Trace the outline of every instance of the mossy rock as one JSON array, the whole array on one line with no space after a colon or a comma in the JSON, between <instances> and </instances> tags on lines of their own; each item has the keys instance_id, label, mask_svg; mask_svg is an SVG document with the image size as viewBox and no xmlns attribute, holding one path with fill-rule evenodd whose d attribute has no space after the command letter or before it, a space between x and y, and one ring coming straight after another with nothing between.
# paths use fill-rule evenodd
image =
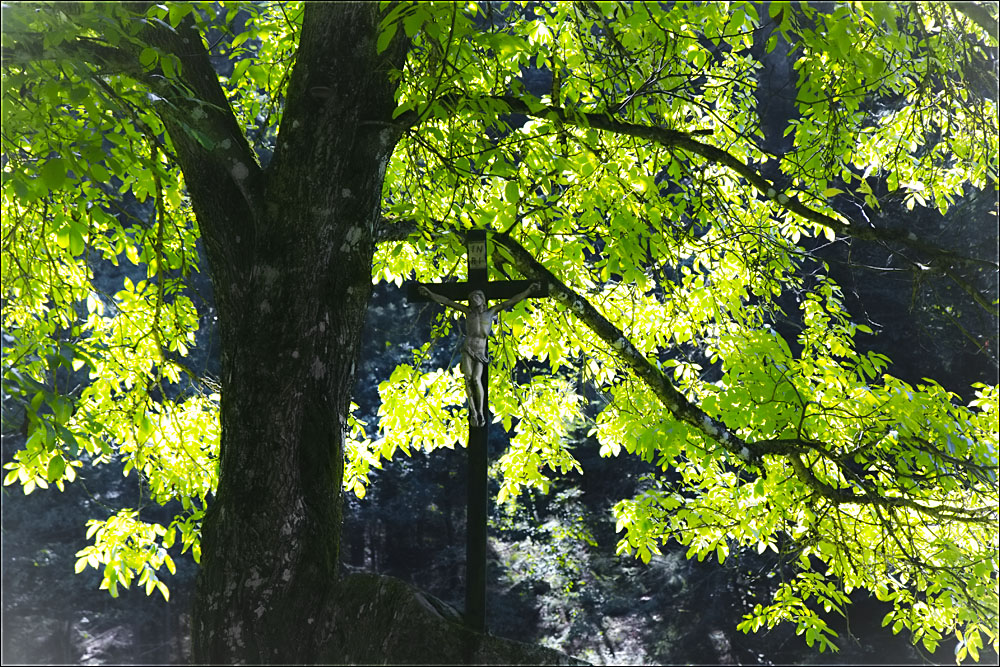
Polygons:
<instances>
[{"instance_id":1,"label":"mossy rock","mask_svg":"<svg viewBox=\"0 0 1000 667\"><path fill-rule=\"evenodd\" d=\"M577 665L589 664L552 649L474 632L461 625L461 616L446 604L398 579L371 573L349 574L338 585L333 637L321 643L328 648L323 661L340 664L416 664Z\"/></svg>"}]
</instances>

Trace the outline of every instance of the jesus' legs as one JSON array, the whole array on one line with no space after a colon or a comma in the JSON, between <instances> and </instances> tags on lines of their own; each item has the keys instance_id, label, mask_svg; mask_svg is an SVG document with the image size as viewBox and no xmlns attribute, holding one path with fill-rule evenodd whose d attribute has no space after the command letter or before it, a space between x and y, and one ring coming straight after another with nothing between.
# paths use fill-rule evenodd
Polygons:
<instances>
[{"instance_id":1,"label":"jesus' legs","mask_svg":"<svg viewBox=\"0 0 1000 667\"><path fill-rule=\"evenodd\" d=\"M478 426L485 426L484 399L482 381L482 364L470 364L469 372L465 374L465 381L470 414L469 417L471 425Z\"/></svg>"}]
</instances>

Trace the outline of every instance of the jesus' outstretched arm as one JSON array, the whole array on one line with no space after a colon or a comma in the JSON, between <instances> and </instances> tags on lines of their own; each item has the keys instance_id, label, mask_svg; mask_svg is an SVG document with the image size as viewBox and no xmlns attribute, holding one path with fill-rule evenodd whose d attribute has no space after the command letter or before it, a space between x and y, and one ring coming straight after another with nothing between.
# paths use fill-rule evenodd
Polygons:
<instances>
[{"instance_id":1,"label":"jesus' outstretched arm","mask_svg":"<svg viewBox=\"0 0 1000 667\"><path fill-rule=\"evenodd\" d=\"M430 290L426 286L420 285L417 291L422 295L442 305L453 308L465 314L469 314L470 310L469 307L451 300Z\"/></svg>"},{"instance_id":2,"label":"jesus' outstretched arm","mask_svg":"<svg viewBox=\"0 0 1000 667\"><path fill-rule=\"evenodd\" d=\"M499 305L489 309L490 314L495 314L512 306L534 293L541 291L541 283L537 282L532 282L528 288L503 302Z\"/></svg>"}]
</instances>

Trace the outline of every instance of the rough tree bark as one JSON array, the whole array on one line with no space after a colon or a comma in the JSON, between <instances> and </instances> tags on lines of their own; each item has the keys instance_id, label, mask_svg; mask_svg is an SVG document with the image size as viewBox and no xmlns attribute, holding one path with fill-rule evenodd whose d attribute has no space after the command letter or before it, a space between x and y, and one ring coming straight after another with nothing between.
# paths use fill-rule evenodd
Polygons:
<instances>
[{"instance_id":1,"label":"rough tree bark","mask_svg":"<svg viewBox=\"0 0 1000 667\"><path fill-rule=\"evenodd\" d=\"M168 120L207 247L219 307L222 348L222 434L219 489L202 527L203 553L194 614L194 653L196 660L210 662L312 662L322 651L320 638L330 635L328 610L338 577L344 432L364 316L371 289L373 226L377 219L385 167L399 135L389 123L396 103L388 72L403 51L399 44L380 56L375 47L379 19L377 3L307 4L274 159L261 171L236 127L230 136L215 136L211 153ZM221 92L213 72L193 70L208 67L207 57L185 69L185 77L205 84L198 97L214 104ZM215 125L227 134L224 116Z\"/></svg>"},{"instance_id":2,"label":"rough tree bark","mask_svg":"<svg viewBox=\"0 0 1000 667\"><path fill-rule=\"evenodd\" d=\"M274 157L267 169L261 169L231 111L192 22L175 33L155 25L148 28L145 41L182 57L184 82L196 94L188 96L164 82L158 92L173 103L162 112L202 231L217 301L222 348L221 407L222 436L218 490L202 526L202 557L194 613L194 658L200 662L313 662L322 651L322 638L331 636L329 611L338 579L344 432L364 316L371 289L372 229L378 214L384 170L399 135L389 123L395 103L389 72L404 54L402 43L377 55L378 7L376 3L307 3L296 62L293 69ZM198 120L199 138L185 130L192 119Z\"/></svg>"},{"instance_id":3,"label":"rough tree bark","mask_svg":"<svg viewBox=\"0 0 1000 667\"><path fill-rule=\"evenodd\" d=\"M377 3L307 3L274 157L265 170L259 166L228 105L199 35L152 26L145 40L183 57L185 83L196 95L178 94L160 79L149 82L174 105L163 112L205 242L218 309L222 351L222 435L218 489L202 526L202 558L195 599L193 636L195 661L211 663L298 663L329 662L569 664L559 652L471 633L419 592L399 581L371 575L338 578L344 437L362 325L371 291L371 269L384 172L403 127L392 122L395 86L389 72L401 67L407 44L399 35L381 55L376 48L379 19ZM203 136L193 137L184 127L195 117Z\"/></svg>"}]
</instances>

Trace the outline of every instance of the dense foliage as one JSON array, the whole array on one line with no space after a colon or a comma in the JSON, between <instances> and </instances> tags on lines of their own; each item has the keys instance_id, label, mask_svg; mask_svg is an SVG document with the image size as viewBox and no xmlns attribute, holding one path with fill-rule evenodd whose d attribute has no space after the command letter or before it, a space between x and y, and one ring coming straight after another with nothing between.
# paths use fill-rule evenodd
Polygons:
<instances>
[{"instance_id":1,"label":"dense foliage","mask_svg":"<svg viewBox=\"0 0 1000 667\"><path fill-rule=\"evenodd\" d=\"M924 3L769 3L582 4L386 3L378 49L405 37L410 48L400 72L394 127L403 131L386 171L372 280L396 282L464 277L464 229L489 229L496 274L547 280L553 299L521 303L502 319L490 373L491 410L513 437L496 467L503 480L499 500L513 503L523 487L546 490L554 473L577 469L571 434L583 427L599 439L604 456L638 455L662 469L646 490L615 505L621 552L648 561L670 539L687 546L689 558L727 560L747 550L781 552L795 568L773 599L749 612L740 628L751 632L787 621L822 651L836 641L819 611L843 608L857 588L893 605L883 622L934 649L945 637L956 637L959 661L998 641L997 387L980 384L968 405L930 378L913 385L891 375L887 356L858 350L856 338L874 331L851 320L842 291L811 251L822 243L884 243L914 271L945 277L961 287L969 308L997 317L996 255L969 256L906 229L868 223L881 206L930 207L944 214L963 196L997 190L996 19L985 6ZM196 23L236 120L265 172L279 132L305 11L296 3L124 5L5 5L3 36L3 391L24 406L28 436L4 480L26 491L71 483L82 467L122 457L158 502L179 501L184 510L168 525L146 523L131 507L92 522L76 568L101 567L110 593L133 582L169 595L162 577L175 542L199 559L201 520L218 481L218 386L188 359L195 333L212 315L198 312L189 279L200 270L199 228L164 118L180 98L188 108L180 130L209 152L230 147L200 121L221 110L188 87L184 58L149 36ZM349 415L344 487L363 497L371 469L397 452L463 445L467 435L461 374L427 365L429 341L383 385L376 424ZM757 108L761 62L782 44L795 68L795 108L778 138L766 136ZM93 276L107 262L135 264L135 277L114 290L99 289ZM604 405L595 419L584 415L583 387L597 391ZM435 336L456 324L442 312Z\"/></svg>"}]
</instances>

